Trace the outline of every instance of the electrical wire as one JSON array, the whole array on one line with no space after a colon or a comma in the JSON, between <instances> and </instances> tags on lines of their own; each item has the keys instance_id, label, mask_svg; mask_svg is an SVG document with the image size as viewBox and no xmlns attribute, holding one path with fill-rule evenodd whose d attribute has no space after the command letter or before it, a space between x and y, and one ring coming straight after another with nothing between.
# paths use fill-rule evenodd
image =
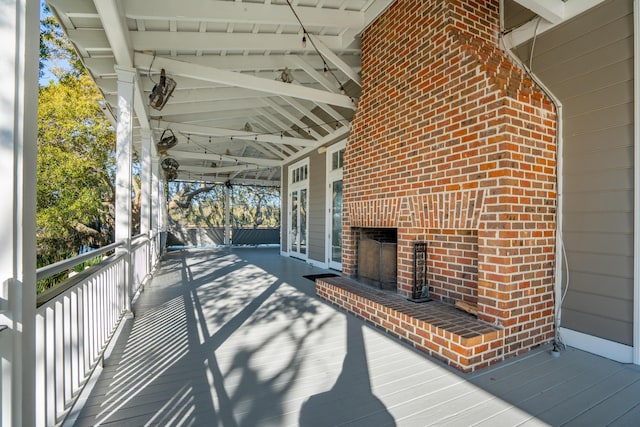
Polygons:
<instances>
[{"instance_id":1,"label":"electrical wire","mask_svg":"<svg viewBox=\"0 0 640 427\"><path fill-rule=\"evenodd\" d=\"M535 48L535 44L538 33L538 28L542 17L538 17L534 31L531 49L529 55L529 63L528 65L518 58L509 50L504 40L504 36L513 32L522 31L518 28L513 28L508 30L504 30L503 21L500 22L501 26L499 36L499 41L503 49L516 63L520 65L526 74L534 83L538 84L541 89L551 100L558 111L562 107L557 104L558 100L539 80L532 72L532 66ZM562 350L566 348L561 336L560 329L560 310L568 291L570 282L568 261L566 251L562 237L556 237L560 239L560 248L566 271L567 279L564 289L560 294L560 301L556 301L556 291L553 292L554 304L555 304L554 321L555 325L554 330L554 351ZM557 173L558 164L556 164L556 171Z\"/></svg>"},{"instance_id":2,"label":"electrical wire","mask_svg":"<svg viewBox=\"0 0 640 427\"><path fill-rule=\"evenodd\" d=\"M306 29L299 16L290 1L291 0L286 0L288 5L302 29L303 33L303 45L306 44L307 39L311 44L317 54L321 59L323 63L323 68L324 72L329 72L338 84L338 86L342 93L347 94L343 84L339 79L334 72L329 66L326 60L318 48L313 38L309 32ZM350 98L354 103L355 101L351 96Z\"/></svg>"},{"instance_id":3,"label":"electrical wire","mask_svg":"<svg viewBox=\"0 0 640 427\"><path fill-rule=\"evenodd\" d=\"M533 55L535 48L536 40L537 38L539 25L542 18L539 16L537 20L535 28L529 57L529 73L532 73L533 71L532 67Z\"/></svg>"},{"instance_id":4,"label":"electrical wire","mask_svg":"<svg viewBox=\"0 0 640 427\"><path fill-rule=\"evenodd\" d=\"M155 60L156 56L156 51L154 51L153 57L148 69L148 77L154 85L158 83L156 82L155 82L151 76L151 72L152 66Z\"/></svg>"}]
</instances>

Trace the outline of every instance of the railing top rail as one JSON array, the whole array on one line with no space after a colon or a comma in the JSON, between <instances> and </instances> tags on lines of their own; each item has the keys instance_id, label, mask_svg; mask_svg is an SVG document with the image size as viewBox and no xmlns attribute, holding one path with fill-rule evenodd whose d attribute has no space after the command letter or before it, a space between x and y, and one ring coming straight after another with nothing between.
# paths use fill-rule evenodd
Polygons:
<instances>
[{"instance_id":1,"label":"railing top rail","mask_svg":"<svg viewBox=\"0 0 640 427\"><path fill-rule=\"evenodd\" d=\"M119 241L95 250L46 266L40 268L36 270L36 279L39 280L45 279L53 275L69 269L83 262L91 259L124 245L124 241Z\"/></svg>"},{"instance_id":2,"label":"railing top rail","mask_svg":"<svg viewBox=\"0 0 640 427\"><path fill-rule=\"evenodd\" d=\"M145 243L149 240L149 235L145 233L143 234L139 234L131 238L131 248L134 249L139 246L143 245Z\"/></svg>"}]
</instances>

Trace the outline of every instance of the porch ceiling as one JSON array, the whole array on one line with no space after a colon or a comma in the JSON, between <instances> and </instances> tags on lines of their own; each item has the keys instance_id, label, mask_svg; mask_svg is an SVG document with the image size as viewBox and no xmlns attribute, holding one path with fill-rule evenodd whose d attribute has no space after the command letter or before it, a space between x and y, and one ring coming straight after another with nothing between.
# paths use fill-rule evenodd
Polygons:
<instances>
[{"instance_id":1,"label":"porch ceiling","mask_svg":"<svg viewBox=\"0 0 640 427\"><path fill-rule=\"evenodd\" d=\"M179 144L168 153L180 162L178 179L280 185L281 165L294 160L324 144L346 137L360 91L360 55L359 34L394 0L289 0L308 34L306 48L302 44L303 30L286 0L190 0L179 2L164 0L47 0L48 5L63 27L104 96L104 108L112 120L116 113L117 84L115 67L132 68L137 71L138 85L135 96L134 146L139 149L141 130L151 130L157 143L165 129L170 128L178 138ZM162 110L149 109L148 97L162 70L178 84L172 96ZM280 77L286 67L294 80L285 84ZM330 73L324 72L327 63Z\"/></svg>"}]
</instances>

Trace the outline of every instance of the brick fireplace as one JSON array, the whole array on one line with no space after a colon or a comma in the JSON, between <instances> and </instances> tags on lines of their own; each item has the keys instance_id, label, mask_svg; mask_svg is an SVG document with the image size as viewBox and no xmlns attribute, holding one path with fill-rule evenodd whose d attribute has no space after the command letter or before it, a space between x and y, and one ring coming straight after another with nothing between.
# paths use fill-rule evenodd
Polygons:
<instances>
[{"instance_id":1,"label":"brick fireplace","mask_svg":"<svg viewBox=\"0 0 640 427\"><path fill-rule=\"evenodd\" d=\"M449 305L461 300L477 306L477 319L500 329L504 337L496 359L518 354L553 338L553 276L556 196L555 110L551 103L518 66L511 62L498 45L499 1L429 0L398 0L362 34L362 93L345 153L344 177L343 264L344 274L355 278L358 270L357 241L360 228L397 229L397 293L410 298L413 278L413 244L418 241L428 243L427 275L431 297Z\"/></svg>"}]
</instances>

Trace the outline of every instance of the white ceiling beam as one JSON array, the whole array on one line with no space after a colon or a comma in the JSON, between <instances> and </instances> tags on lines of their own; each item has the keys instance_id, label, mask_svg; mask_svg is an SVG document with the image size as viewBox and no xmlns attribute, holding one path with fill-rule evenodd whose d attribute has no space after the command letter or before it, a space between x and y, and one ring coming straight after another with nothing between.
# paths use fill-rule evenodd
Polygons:
<instances>
[{"instance_id":1,"label":"white ceiling beam","mask_svg":"<svg viewBox=\"0 0 640 427\"><path fill-rule=\"evenodd\" d=\"M228 177L209 176L202 173L191 173L190 171L178 172L178 180L183 181L196 181L220 184L224 184L228 179ZM279 180L269 180L245 178L233 179L233 185L244 185L267 186L280 187L281 184Z\"/></svg>"},{"instance_id":2,"label":"white ceiling beam","mask_svg":"<svg viewBox=\"0 0 640 427\"><path fill-rule=\"evenodd\" d=\"M280 105L271 99L267 98L260 100L266 105L274 110L279 114L297 126L303 129L309 127L309 125L303 122ZM319 139L322 137L315 129L312 128L304 130L315 139Z\"/></svg>"},{"instance_id":3,"label":"white ceiling beam","mask_svg":"<svg viewBox=\"0 0 640 427\"><path fill-rule=\"evenodd\" d=\"M297 134L298 132L291 128L290 124L283 121L274 114L270 109L264 108L260 108L255 110L263 116L264 120L271 123L277 129L286 130L284 131L293 134ZM315 142L315 139L310 141Z\"/></svg>"},{"instance_id":4,"label":"white ceiling beam","mask_svg":"<svg viewBox=\"0 0 640 427\"><path fill-rule=\"evenodd\" d=\"M513 0L517 3L526 8L527 8L551 23L556 24L564 20L565 10L564 2L557 0Z\"/></svg>"},{"instance_id":5,"label":"white ceiling beam","mask_svg":"<svg viewBox=\"0 0 640 427\"><path fill-rule=\"evenodd\" d=\"M320 118L310 110L306 108L301 104L295 100L291 98L281 98L286 102L297 110L301 113L307 118L311 120L319 127L330 133L335 129L332 126L326 123Z\"/></svg>"},{"instance_id":6,"label":"white ceiling beam","mask_svg":"<svg viewBox=\"0 0 640 427\"><path fill-rule=\"evenodd\" d=\"M249 157L233 156L212 153L190 152L171 149L167 151L169 155L178 159L205 160L216 161L239 162L242 164L249 164L268 167L278 166L281 164L281 160L258 158Z\"/></svg>"},{"instance_id":7,"label":"white ceiling beam","mask_svg":"<svg viewBox=\"0 0 640 427\"><path fill-rule=\"evenodd\" d=\"M355 29L349 29L342 33L343 47L348 47L359 44L358 36L376 19L390 7L396 0L372 0L364 13L364 22L361 28Z\"/></svg>"},{"instance_id":8,"label":"white ceiling beam","mask_svg":"<svg viewBox=\"0 0 640 427\"><path fill-rule=\"evenodd\" d=\"M296 56L290 59L290 68L300 68L321 85L330 92L337 93L339 92L339 86L335 80L330 80L321 73L317 71L315 67L306 62L306 58L302 60L302 57Z\"/></svg>"},{"instance_id":9,"label":"white ceiling beam","mask_svg":"<svg viewBox=\"0 0 640 427\"><path fill-rule=\"evenodd\" d=\"M89 15L96 16L98 13L93 3L89 1L67 0L47 0L48 4L55 7L60 13L71 16L72 14Z\"/></svg>"},{"instance_id":10,"label":"white ceiling beam","mask_svg":"<svg viewBox=\"0 0 640 427\"><path fill-rule=\"evenodd\" d=\"M171 19L175 19L183 21L196 21L230 23L284 25L300 25L286 4L272 5L243 2L213 1L179 2L168 0L154 0L152 7L147 0L127 0L124 4L124 10L127 18L165 21ZM364 13L356 11L339 11L334 9L296 6L295 10L305 26L349 28L361 28L364 23Z\"/></svg>"},{"instance_id":11,"label":"white ceiling beam","mask_svg":"<svg viewBox=\"0 0 640 427\"><path fill-rule=\"evenodd\" d=\"M223 112L236 110L243 111L255 105L255 103L250 100L240 99L225 101L218 101L214 99L210 101L187 103L173 104L170 99L161 111L153 110L150 115L155 118L173 115L201 113L212 113L212 117L217 112Z\"/></svg>"},{"instance_id":12,"label":"white ceiling beam","mask_svg":"<svg viewBox=\"0 0 640 427\"><path fill-rule=\"evenodd\" d=\"M178 171L188 171L200 173L232 173L240 170L244 171L249 170L257 170L265 168L265 167L257 165L243 164L230 166L210 167L203 166L185 165L180 165Z\"/></svg>"},{"instance_id":13,"label":"white ceiling beam","mask_svg":"<svg viewBox=\"0 0 640 427\"><path fill-rule=\"evenodd\" d=\"M350 126L344 126L339 128L332 133L327 135L320 140L314 147L310 147L306 148L287 158L283 164L288 164L297 160L303 157L319 147L324 145L333 143L339 141L348 137L350 130Z\"/></svg>"},{"instance_id":14,"label":"white ceiling beam","mask_svg":"<svg viewBox=\"0 0 640 427\"><path fill-rule=\"evenodd\" d=\"M343 123L348 120L343 116L340 113L330 106L325 104L319 103L318 106L321 109L326 113L332 117L337 121L340 121L342 125Z\"/></svg>"},{"instance_id":15,"label":"white ceiling beam","mask_svg":"<svg viewBox=\"0 0 640 427\"><path fill-rule=\"evenodd\" d=\"M267 156L271 156L275 155L277 157L281 160L285 158L286 157L283 153L276 150L269 150L270 146L269 144L260 144L249 140L248 145L250 146L256 150Z\"/></svg>"},{"instance_id":16,"label":"white ceiling beam","mask_svg":"<svg viewBox=\"0 0 640 427\"><path fill-rule=\"evenodd\" d=\"M207 55L203 56L181 55L180 60L186 62L227 70L236 71L267 71L282 70L286 65L294 71L302 67L297 66L297 59L303 57L307 65L319 70L323 69L322 59L316 53L302 56L291 54L279 54L274 52L268 55L260 54L237 56L239 55L231 56ZM361 67L361 61L359 55L344 55L340 58L350 66L358 71Z\"/></svg>"},{"instance_id":17,"label":"white ceiling beam","mask_svg":"<svg viewBox=\"0 0 640 427\"><path fill-rule=\"evenodd\" d=\"M357 85L361 87L361 81L360 77L356 71L354 70L337 55L326 45L323 42L319 37L315 35L309 34L309 36L313 41L313 42L320 53L324 58L335 66L341 71L350 79L356 83Z\"/></svg>"},{"instance_id":18,"label":"white ceiling beam","mask_svg":"<svg viewBox=\"0 0 640 427\"><path fill-rule=\"evenodd\" d=\"M281 96L291 96L295 98L306 99L315 102L321 102L346 108L355 109L354 105L349 97L339 94L335 94L315 89L284 83L279 81L263 79L244 74L211 68L156 56L154 66L167 69L167 73L218 83L275 94ZM135 64L140 64L144 59L153 60L151 55L135 53Z\"/></svg>"},{"instance_id":19,"label":"white ceiling beam","mask_svg":"<svg viewBox=\"0 0 640 427\"><path fill-rule=\"evenodd\" d=\"M100 17L105 33L107 39L116 61L117 66L129 68L133 68L133 53L130 47L131 45L128 35L129 33L125 25L122 12L118 6L118 2L111 0L94 0L94 5ZM141 127L146 130L150 130L147 100L141 88L141 80L136 73L134 88L134 110Z\"/></svg>"},{"instance_id":20,"label":"white ceiling beam","mask_svg":"<svg viewBox=\"0 0 640 427\"><path fill-rule=\"evenodd\" d=\"M559 0L513 0L520 4L528 8L543 18L541 21L535 20L530 21L512 30L503 37L507 49L513 48L549 30L564 21L572 18L596 6L606 0L576 0L564 2ZM554 13L562 18L558 20L553 15Z\"/></svg>"},{"instance_id":21,"label":"white ceiling beam","mask_svg":"<svg viewBox=\"0 0 640 427\"><path fill-rule=\"evenodd\" d=\"M170 128L175 132L180 132L188 134L208 136L227 137L242 140L247 140L257 142L265 142L275 144L283 144L295 146L306 147L314 146L315 142L312 140L276 135L262 134L258 134L239 130L207 127L188 124L162 121L161 123L162 129Z\"/></svg>"},{"instance_id":22,"label":"white ceiling beam","mask_svg":"<svg viewBox=\"0 0 640 427\"><path fill-rule=\"evenodd\" d=\"M298 34L261 34L245 33L181 32L173 33L162 31L146 31L144 32L130 32L133 49L138 51L151 50L178 50L229 51L255 51L259 52L268 51L277 52L302 51L301 38ZM342 48L340 36L319 36L318 39L330 49L338 51L350 51ZM95 36L97 45L100 41L99 37ZM75 30L85 33L89 30ZM92 45L87 45L86 49L91 49Z\"/></svg>"},{"instance_id":23,"label":"white ceiling beam","mask_svg":"<svg viewBox=\"0 0 640 427\"><path fill-rule=\"evenodd\" d=\"M205 89L197 89L175 90L172 95L169 102L173 105L177 105L182 103L199 102L205 102L213 100L218 101L245 100L252 100L256 98L262 98L270 95L263 92L233 87L215 87L217 88Z\"/></svg>"}]
</instances>

